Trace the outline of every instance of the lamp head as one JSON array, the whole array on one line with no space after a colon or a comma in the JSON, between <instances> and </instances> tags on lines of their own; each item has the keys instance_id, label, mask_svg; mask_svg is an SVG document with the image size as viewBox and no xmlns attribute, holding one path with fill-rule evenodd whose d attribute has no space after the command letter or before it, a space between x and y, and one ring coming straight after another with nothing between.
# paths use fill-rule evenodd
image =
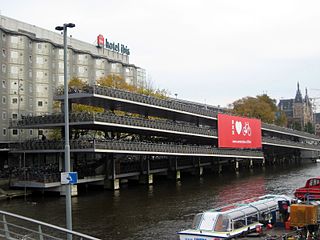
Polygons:
<instances>
[{"instance_id":1,"label":"lamp head","mask_svg":"<svg viewBox=\"0 0 320 240\"><path fill-rule=\"evenodd\" d=\"M55 30L62 31L64 28L61 26L57 26L55 29Z\"/></svg>"},{"instance_id":2,"label":"lamp head","mask_svg":"<svg viewBox=\"0 0 320 240\"><path fill-rule=\"evenodd\" d=\"M73 23L67 23L69 24L64 24L65 26L71 28L75 27L75 24Z\"/></svg>"}]
</instances>

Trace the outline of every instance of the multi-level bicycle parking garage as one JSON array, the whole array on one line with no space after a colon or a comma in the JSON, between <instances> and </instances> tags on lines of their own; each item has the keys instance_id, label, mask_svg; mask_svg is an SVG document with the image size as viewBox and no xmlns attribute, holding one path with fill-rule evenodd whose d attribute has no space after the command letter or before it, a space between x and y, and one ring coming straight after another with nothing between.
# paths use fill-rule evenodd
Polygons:
<instances>
[{"instance_id":1,"label":"multi-level bicycle parking garage","mask_svg":"<svg viewBox=\"0 0 320 240\"><path fill-rule=\"evenodd\" d=\"M69 100L71 108L69 118L71 159L73 170L79 173L79 183L100 184L114 189L119 188L120 183L133 179L152 184L154 175L166 175L172 178L180 178L182 173L187 172L200 175L205 171L210 170L220 172L227 168L238 170L242 168L259 167L280 162L287 163L313 160L319 155L320 147L319 143L320 139L314 135L269 124L262 123L261 129L262 137L262 149L237 149L219 148L218 115L221 109L196 103L188 102L177 99L162 99L117 89L98 86L94 86L81 89L69 89ZM11 151L24 166L22 171L12 182L13 186L26 186L32 188L49 189L60 188L59 174L63 169L64 140L32 139L11 145ZM59 113L41 116L26 116L19 120L11 123L11 128L24 129L60 129L63 133L64 123L64 115ZM103 108L104 112L99 113L87 112L73 112L71 106L75 103ZM63 91L56 95L55 100L63 102Z\"/></svg>"}]
</instances>

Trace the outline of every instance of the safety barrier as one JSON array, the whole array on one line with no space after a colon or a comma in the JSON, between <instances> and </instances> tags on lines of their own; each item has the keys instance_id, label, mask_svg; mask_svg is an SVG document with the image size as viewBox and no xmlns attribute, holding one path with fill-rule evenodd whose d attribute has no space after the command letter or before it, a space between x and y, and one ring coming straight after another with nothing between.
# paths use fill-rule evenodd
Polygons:
<instances>
[{"instance_id":1,"label":"safety barrier","mask_svg":"<svg viewBox=\"0 0 320 240\"><path fill-rule=\"evenodd\" d=\"M0 235L1 239L15 240L20 239L29 240L33 239L46 240L63 240L67 239L80 240L98 240L100 239L91 236L74 231L70 231L70 230L30 218L15 214L4 211L0 211Z\"/></svg>"}]
</instances>

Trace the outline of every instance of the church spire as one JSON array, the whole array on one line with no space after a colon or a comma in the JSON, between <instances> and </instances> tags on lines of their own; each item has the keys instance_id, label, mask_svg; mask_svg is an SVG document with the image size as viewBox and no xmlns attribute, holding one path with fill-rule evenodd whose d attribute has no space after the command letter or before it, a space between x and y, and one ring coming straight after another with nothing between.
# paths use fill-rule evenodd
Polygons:
<instances>
[{"instance_id":1,"label":"church spire","mask_svg":"<svg viewBox=\"0 0 320 240\"><path fill-rule=\"evenodd\" d=\"M309 97L308 94L307 87L305 90L305 102L310 105L311 105L311 102Z\"/></svg>"},{"instance_id":2,"label":"church spire","mask_svg":"<svg viewBox=\"0 0 320 240\"><path fill-rule=\"evenodd\" d=\"M299 81L298 83L297 81L297 90L295 98L295 102L300 103L304 102L303 101L302 95L300 91Z\"/></svg>"}]
</instances>

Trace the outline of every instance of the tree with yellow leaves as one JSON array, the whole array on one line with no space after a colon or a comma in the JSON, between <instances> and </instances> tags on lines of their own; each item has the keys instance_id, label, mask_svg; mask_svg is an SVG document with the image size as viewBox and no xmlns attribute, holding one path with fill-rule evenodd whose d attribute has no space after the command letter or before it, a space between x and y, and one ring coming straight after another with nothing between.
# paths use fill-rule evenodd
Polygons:
<instances>
[{"instance_id":1,"label":"tree with yellow leaves","mask_svg":"<svg viewBox=\"0 0 320 240\"><path fill-rule=\"evenodd\" d=\"M259 95L255 97L246 97L235 101L232 105L232 114L239 115L253 118L257 118L266 123L271 123L276 124L282 126L286 126L287 120L285 114L281 111L280 111L276 105L276 99L271 99L268 95L264 94L263 95Z\"/></svg>"}]
</instances>

